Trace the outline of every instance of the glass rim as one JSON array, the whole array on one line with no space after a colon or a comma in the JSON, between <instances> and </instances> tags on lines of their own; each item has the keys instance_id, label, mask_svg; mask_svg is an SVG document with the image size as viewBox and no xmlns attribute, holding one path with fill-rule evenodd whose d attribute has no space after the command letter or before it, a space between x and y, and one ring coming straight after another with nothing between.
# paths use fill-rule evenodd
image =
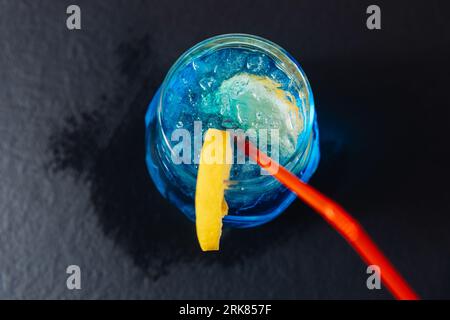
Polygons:
<instances>
[{"instance_id":1,"label":"glass rim","mask_svg":"<svg viewBox=\"0 0 450 320\"><path fill-rule=\"evenodd\" d=\"M206 39L196 44L184 52L175 62L171 67L165 77L161 86L161 91L156 112L157 123L158 129L161 133L164 146L171 154L174 152L169 140L163 128L162 122L163 106L167 85L176 71L198 53L202 55L215 50L226 48L245 48L259 50L268 55L276 61L281 61L282 71L289 75L292 75L299 83L303 82L306 88L306 106L307 110L304 110L304 128L299 136L300 142L297 142L296 149L283 166L290 170L294 169L302 155L307 151L313 129L315 114L315 109L313 96L311 87L305 73L298 63L288 52L278 45L264 38L253 35L241 33L232 33L214 36ZM233 180L234 183L228 187L233 190L233 186L241 187L246 185L255 187L256 186L261 187L261 184L267 186L278 182L266 174L247 179ZM195 179L195 172L188 167L188 172L186 172L189 177Z\"/></svg>"}]
</instances>

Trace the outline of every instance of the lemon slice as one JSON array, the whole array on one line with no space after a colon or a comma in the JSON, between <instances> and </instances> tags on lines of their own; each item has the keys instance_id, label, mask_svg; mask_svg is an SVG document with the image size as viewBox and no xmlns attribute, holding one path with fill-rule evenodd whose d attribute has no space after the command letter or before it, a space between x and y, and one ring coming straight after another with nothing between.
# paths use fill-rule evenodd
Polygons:
<instances>
[{"instance_id":1,"label":"lemon slice","mask_svg":"<svg viewBox=\"0 0 450 320\"><path fill-rule=\"evenodd\" d=\"M226 181L229 177L231 168L232 152L230 144L230 133L216 129L208 129L205 135L204 142L201 150L199 167L197 177L195 200L196 224L197 235L200 246L203 251L210 251L219 250L219 244L222 231L222 219L228 212L228 206L224 197L224 193L226 188Z\"/></svg>"}]
</instances>

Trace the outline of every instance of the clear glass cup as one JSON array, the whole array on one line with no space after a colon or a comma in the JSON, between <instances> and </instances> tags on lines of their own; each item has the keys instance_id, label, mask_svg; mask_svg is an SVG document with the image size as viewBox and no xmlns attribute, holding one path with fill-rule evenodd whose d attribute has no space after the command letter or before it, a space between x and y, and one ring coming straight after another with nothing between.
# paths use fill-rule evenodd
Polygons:
<instances>
[{"instance_id":1,"label":"clear glass cup","mask_svg":"<svg viewBox=\"0 0 450 320\"><path fill-rule=\"evenodd\" d=\"M206 56L227 49L234 48L252 53L261 53L271 58L276 65L289 78L299 97L298 110L303 120L303 128L298 138L295 150L287 161L280 163L307 183L316 169L320 158L318 129L313 97L310 85L298 62L283 49L274 43L256 36L241 34L227 34L214 37L201 42L184 53L170 69L161 86L150 103L145 117L146 133L146 162L149 173L159 192L190 219L195 222L195 193L197 166L193 164L176 164L172 161L173 145L170 139L170 130L175 129L179 124L171 120L180 108L173 104L167 103L168 95L173 94L173 83L179 75L180 70ZM228 214L224 217L223 222L225 226L239 227L251 227L263 224L275 218L289 206L296 196L271 176L262 175L255 177L234 181L228 186L225 195L229 208Z\"/></svg>"}]
</instances>

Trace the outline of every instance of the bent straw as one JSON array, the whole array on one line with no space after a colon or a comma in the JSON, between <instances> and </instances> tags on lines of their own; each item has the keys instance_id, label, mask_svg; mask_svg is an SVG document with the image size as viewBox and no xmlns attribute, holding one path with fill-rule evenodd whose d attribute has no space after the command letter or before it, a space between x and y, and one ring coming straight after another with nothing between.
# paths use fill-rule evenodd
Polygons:
<instances>
[{"instance_id":1,"label":"bent straw","mask_svg":"<svg viewBox=\"0 0 450 320\"><path fill-rule=\"evenodd\" d=\"M303 182L297 177L257 148L247 140L245 143L245 153L289 189L294 192L297 196L311 207L319 214L339 233L344 237L351 246L360 256L366 264L379 266L381 273L381 280L396 299L407 300L419 300L418 296L372 240L359 223L337 203L327 197L311 186Z\"/></svg>"}]
</instances>

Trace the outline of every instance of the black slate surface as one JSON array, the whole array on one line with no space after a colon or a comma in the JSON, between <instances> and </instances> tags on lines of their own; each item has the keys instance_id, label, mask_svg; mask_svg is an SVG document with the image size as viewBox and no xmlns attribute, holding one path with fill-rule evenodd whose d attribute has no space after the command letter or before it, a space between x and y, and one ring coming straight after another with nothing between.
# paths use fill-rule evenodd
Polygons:
<instances>
[{"instance_id":1,"label":"black slate surface","mask_svg":"<svg viewBox=\"0 0 450 320\"><path fill-rule=\"evenodd\" d=\"M144 160L144 115L149 101L171 65L181 53L197 42L217 34L239 32L260 35L281 45L299 60L310 80L315 96L320 128L322 161L311 183L341 203L357 217L423 298L450 298L450 209L448 132L449 118L450 30L447 19L448 8L443 1L376 1L382 10L382 31L368 31L365 26L367 1L144 1L17 1L0 1L0 298L157 298L321 298L368 299L391 298L387 290L367 291L365 266L343 240L309 209L297 201L274 222L255 229L225 231L221 253L201 254L196 243L195 227L157 193L146 171ZM80 265L82 272L82 290L67 291L65 268L71 264ZM70 31L66 28L66 6L78 3L82 12L82 30Z\"/></svg>"}]
</instances>

